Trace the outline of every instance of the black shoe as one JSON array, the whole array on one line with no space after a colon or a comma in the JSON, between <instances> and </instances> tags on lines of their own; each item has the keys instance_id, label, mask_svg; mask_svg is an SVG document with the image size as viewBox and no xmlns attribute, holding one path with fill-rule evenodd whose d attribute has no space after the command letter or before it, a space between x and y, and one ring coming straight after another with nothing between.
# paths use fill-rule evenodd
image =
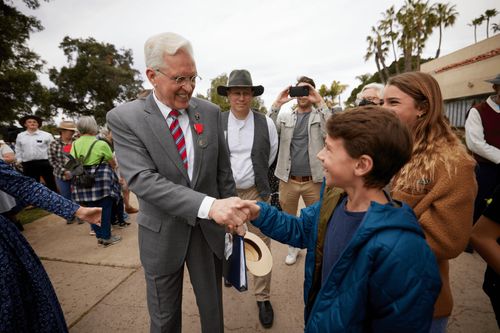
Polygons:
<instances>
[{"instance_id":1,"label":"black shoe","mask_svg":"<svg viewBox=\"0 0 500 333\"><path fill-rule=\"evenodd\" d=\"M228 287L232 287L232 285L225 277L224 280L224 286L230 288Z\"/></svg>"},{"instance_id":2,"label":"black shoe","mask_svg":"<svg viewBox=\"0 0 500 333\"><path fill-rule=\"evenodd\" d=\"M271 327L273 323L274 315L273 309L271 304L270 301L257 301L257 303L259 310L259 319L261 323L264 328L269 328Z\"/></svg>"}]
</instances>

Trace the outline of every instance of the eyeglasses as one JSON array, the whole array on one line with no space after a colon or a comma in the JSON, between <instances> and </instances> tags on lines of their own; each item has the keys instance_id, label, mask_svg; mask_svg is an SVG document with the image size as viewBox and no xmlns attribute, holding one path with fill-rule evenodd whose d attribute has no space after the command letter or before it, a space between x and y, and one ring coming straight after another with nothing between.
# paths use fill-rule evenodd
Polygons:
<instances>
[{"instance_id":1,"label":"eyeglasses","mask_svg":"<svg viewBox=\"0 0 500 333\"><path fill-rule=\"evenodd\" d=\"M192 85L196 85L197 81L201 80L202 78L196 74L190 77L181 76L171 77L164 73L159 69L156 69L156 71L162 74L168 78L174 81L178 86L182 86L188 84Z\"/></svg>"}]
</instances>

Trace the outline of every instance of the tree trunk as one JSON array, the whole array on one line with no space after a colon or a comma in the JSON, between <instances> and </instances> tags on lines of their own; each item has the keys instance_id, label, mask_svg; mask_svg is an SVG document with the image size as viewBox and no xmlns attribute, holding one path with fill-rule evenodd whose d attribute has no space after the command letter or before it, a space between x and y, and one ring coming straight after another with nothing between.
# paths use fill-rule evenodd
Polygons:
<instances>
[{"instance_id":1,"label":"tree trunk","mask_svg":"<svg viewBox=\"0 0 500 333\"><path fill-rule=\"evenodd\" d=\"M406 72L408 72L412 71L412 49L411 45L406 45L405 49L404 50L404 71Z\"/></svg>"},{"instance_id":2,"label":"tree trunk","mask_svg":"<svg viewBox=\"0 0 500 333\"><path fill-rule=\"evenodd\" d=\"M394 42L392 27L392 24L391 26L391 31L390 29L391 36L391 40L393 51L395 63L395 66L396 74L400 74L398 58L397 57L396 50Z\"/></svg>"},{"instance_id":3,"label":"tree trunk","mask_svg":"<svg viewBox=\"0 0 500 333\"><path fill-rule=\"evenodd\" d=\"M489 17L487 17L486 28L486 37L489 38Z\"/></svg>"},{"instance_id":4,"label":"tree trunk","mask_svg":"<svg viewBox=\"0 0 500 333\"><path fill-rule=\"evenodd\" d=\"M477 39L476 30L477 26L475 24L474 29L474 35L475 43L477 43Z\"/></svg>"},{"instance_id":5,"label":"tree trunk","mask_svg":"<svg viewBox=\"0 0 500 333\"><path fill-rule=\"evenodd\" d=\"M442 27L440 23L439 28L439 40L438 47L435 58L439 58L440 53L440 49L442 40Z\"/></svg>"},{"instance_id":6,"label":"tree trunk","mask_svg":"<svg viewBox=\"0 0 500 333\"><path fill-rule=\"evenodd\" d=\"M381 71L379 60L379 58L378 53L375 53L375 56L374 56L377 68L378 73L379 75L379 77L385 85L386 81L384 77L383 78L383 73Z\"/></svg>"}]
</instances>

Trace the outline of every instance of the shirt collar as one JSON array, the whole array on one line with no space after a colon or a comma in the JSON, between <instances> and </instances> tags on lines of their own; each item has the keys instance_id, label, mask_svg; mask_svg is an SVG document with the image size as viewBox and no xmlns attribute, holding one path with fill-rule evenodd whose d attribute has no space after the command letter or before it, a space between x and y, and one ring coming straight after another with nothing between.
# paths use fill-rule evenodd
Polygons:
<instances>
[{"instance_id":1,"label":"shirt collar","mask_svg":"<svg viewBox=\"0 0 500 333\"><path fill-rule=\"evenodd\" d=\"M172 110L173 109L162 102L158 99L154 90L153 91L153 96L156 103L161 112L166 120ZM178 109L180 110L176 110L180 113L180 117L181 116L185 114L185 110L183 109Z\"/></svg>"},{"instance_id":2,"label":"shirt collar","mask_svg":"<svg viewBox=\"0 0 500 333\"><path fill-rule=\"evenodd\" d=\"M489 96L486 101L489 106L494 110L497 112L500 112L500 105L496 104L493 100L493 96Z\"/></svg>"}]
</instances>

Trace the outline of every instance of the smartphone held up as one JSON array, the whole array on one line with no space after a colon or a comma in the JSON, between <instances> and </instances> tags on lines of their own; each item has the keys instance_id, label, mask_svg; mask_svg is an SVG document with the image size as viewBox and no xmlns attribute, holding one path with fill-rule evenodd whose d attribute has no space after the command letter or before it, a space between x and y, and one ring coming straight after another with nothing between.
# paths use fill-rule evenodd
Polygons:
<instances>
[{"instance_id":1,"label":"smartphone held up","mask_svg":"<svg viewBox=\"0 0 500 333\"><path fill-rule=\"evenodd\" d=\"M308 96L309 94L309 87L307 86L294 86L289 88L289 92L288 93L290 97L299 97Z\"/></svg>"}]
</instances>

